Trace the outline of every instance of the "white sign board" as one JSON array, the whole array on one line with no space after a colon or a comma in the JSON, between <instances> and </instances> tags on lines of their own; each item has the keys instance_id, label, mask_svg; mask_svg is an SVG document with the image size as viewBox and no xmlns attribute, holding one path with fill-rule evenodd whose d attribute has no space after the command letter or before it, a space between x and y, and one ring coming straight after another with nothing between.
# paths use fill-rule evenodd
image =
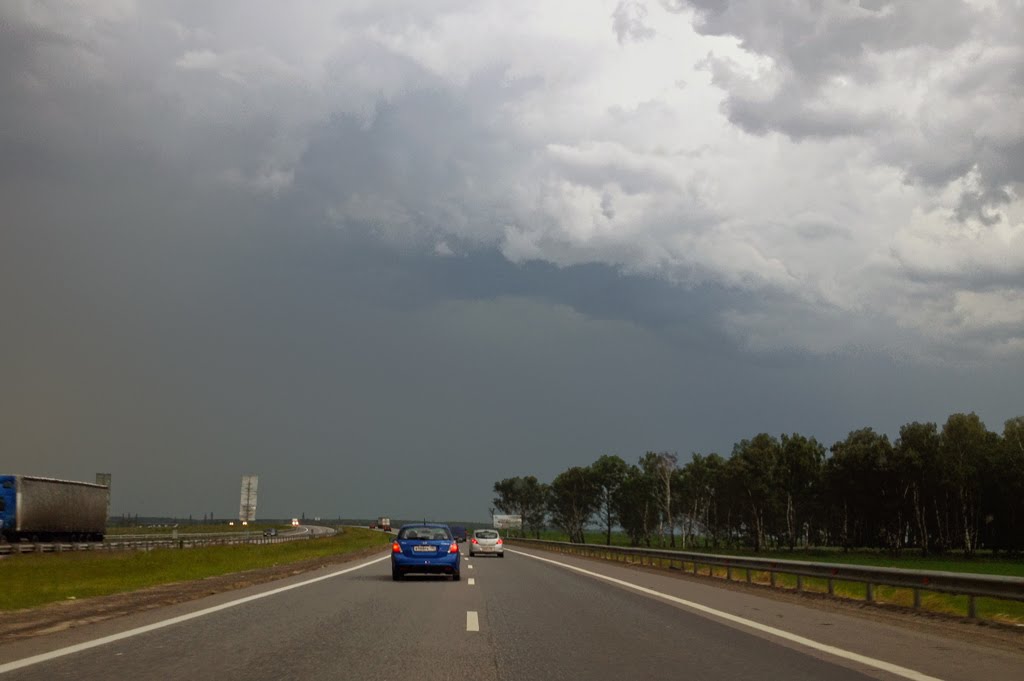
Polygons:
<instances>
[{"instance_id":1,"label":"white sign board","mask_svg":"<svg viewBox=\"0 0 1024 681\"><path fill-rule=\"evenodd\" d=\"M493 526L497 529L522 529L522 515L493 515Z\"/></svg>"},{"instance_id":2,"label":"white sign board","mask_svg":"<svg viewBox=\"0 0 1024 681\"><path fill-rule=\"evenodd\" d=\"M257 475L244 475L242 478L239 520L245 522L251 522L256 520L258 477Z\"/></svg>"}]
</instances>

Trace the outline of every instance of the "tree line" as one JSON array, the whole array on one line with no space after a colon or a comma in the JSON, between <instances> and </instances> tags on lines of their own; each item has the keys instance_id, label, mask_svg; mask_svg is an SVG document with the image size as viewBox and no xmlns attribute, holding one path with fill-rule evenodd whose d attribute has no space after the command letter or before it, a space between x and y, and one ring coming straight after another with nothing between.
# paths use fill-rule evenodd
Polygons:
<instances>
[{"instance_id":1,"label":"tree line","mask_svg":"<svg viewBox=\"0 0 1024 681\"><path fill-rule=\"evenodd\" d=\"M928 555L960 550L969 557L980 549L1013 552L1024 550L1024 416L1007 420L1002 435L988 430L977 414L952 414L943 425L914 422L902 426L895 442L870 428L858 429L827 449L814 438L796 434L776 436L763 433L735 444L729 457L696 453L681 466L676 453L647 452L631 464L616 454L602 455L589 466L573 466L544 484L534 476L510 477L494 483L494 506L503 513L521 514L526 532L537 536L549 525L563 530L572 542L583 542L585 528L599 526L610 544L613 530L621 528L634 546L652 546L764 549L826 547L886 549L896 554L911 546Z\"/></svg>"}]
</instances>

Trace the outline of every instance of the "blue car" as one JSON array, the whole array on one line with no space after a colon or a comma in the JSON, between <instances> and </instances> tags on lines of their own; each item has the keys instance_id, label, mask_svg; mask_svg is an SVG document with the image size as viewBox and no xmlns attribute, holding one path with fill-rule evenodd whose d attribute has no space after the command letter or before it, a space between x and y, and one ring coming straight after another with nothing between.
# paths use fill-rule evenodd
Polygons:
<instances>
[{"instance_id":1,"label":"blue car","mask_svg":"<svg viewBox=\"0 0 1024 681\"><path fill-rule=\"evenodd\" d=\"M447 525L426 523L405 525L401 527L392 546L391 563L393 580L399 581L407 574L431 574L450 575L454 581L460 581L460 554L458 545Z\"/></svg>"}]
</instances>

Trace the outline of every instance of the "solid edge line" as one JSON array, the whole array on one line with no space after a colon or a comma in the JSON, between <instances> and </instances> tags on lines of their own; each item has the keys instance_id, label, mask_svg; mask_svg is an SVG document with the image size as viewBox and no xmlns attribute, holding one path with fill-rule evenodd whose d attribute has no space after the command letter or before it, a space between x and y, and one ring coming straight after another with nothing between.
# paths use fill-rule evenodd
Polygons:
<instances>
[{"instance_id":1,"label":"solid edge line","mask_svg":"<svg viewBox=\"0 0 1024 681\"><path fill-rule=\"evenodd\" d=\"M478 613L475 611L467 611L466 628L467 632L479 632L479 622Z\"/></svg>"},{"instance_id":2,"label":"solid edge line","mask_svg":"<svg viewBox=\"0 0 1024 681\"><path fill-rule=\"evenodd\" d=\"M813 649L833 656L852 661L915 681L942 681L942 680L917 671L813 640L767 625L661 592L561 562L522 552L508 549L514 553L568 569L649 595L682 605L688 608Z\"/></svg>"},{"instance_id":3,"label":"solid edge line","mask_svg":"<svg viewBox=\"0 0 1024 681\"><path fill-rule=\"evenodd\" d=\"M345 574L388 559L390 557L386 555L380 558L349 568L264 592L158 622L104 637L14 661L0 665L0 675L5 673L107 644L177 624L240 605Z\"/></svg>"}]
</instances>

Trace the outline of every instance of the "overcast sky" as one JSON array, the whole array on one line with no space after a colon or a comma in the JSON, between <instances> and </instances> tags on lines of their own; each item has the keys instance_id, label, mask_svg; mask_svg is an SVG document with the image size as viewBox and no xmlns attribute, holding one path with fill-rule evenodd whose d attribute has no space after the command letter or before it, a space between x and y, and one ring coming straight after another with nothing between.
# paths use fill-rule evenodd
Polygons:
<instances>
[{"instance_id":1,"label":"overcast sky","mask_svg":"<svg viewBox=\"0 0 1024 681\"><path fill-rule=\"evenodd\" d=\"M735 442L762 432L813 435L827 445L866 425L895 436L901 424L975 410L993 431L1024 411L1024 7L1019 0L568 1L163 2L24 0L0 3L0 470L90 480L97 471L113 473L115 514L234 515L242 473L260 474L259 515L486 519L494 480L529 473L543 479L611 452L633 461L646 450L728 454Z\"/></svg>"}]
</instances>

